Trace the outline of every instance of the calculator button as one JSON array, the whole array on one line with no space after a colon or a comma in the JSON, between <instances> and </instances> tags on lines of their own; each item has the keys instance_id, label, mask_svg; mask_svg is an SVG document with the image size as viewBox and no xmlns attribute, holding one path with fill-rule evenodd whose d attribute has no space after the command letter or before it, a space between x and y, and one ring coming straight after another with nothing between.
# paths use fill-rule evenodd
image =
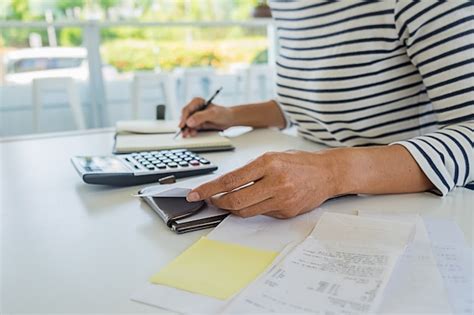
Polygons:
<instances>
[{"instance_id":1,"label":"calculator button","mask_svg":"<svg viewBox=\"0 0 474 315\"><path fill-rule=\"evenodd\" d=\"M180 166L185 167L189 165L187 162L183 161L182 161L178 163Z\"/></svg>"},{"instance_id":2,"label":"calculator button","mask_svg":"<svg viewBox=\"0 0 474 315\"><path fill-rule=\"evenodd\" d=\"M194 159L191 157L186 157L185 156L184 161L188 162Z\"/></svg>"},{"instance_id":3,"label":"calculator button","mask_svg":"<svg viewBox=\"0 0 474 315\"><path fill-rule=\"evenodd\" d=\"M160 169L165 169L166 167L166 165L162 163L158 164L155 165L155 166Z\"/></svg>"},{"instance_id":4,"label":"calculator button","mask_svg":"<svg viewBox=\"0 0 474 315\"><path fill-rule=\"evenodd\" d=\"M150 165L146 167L148 168L146 169L150 170L154 170L156 168L152 165Z\"/></svg>"},{"instance_id":5,"label":"calculator button","mask_svg":"<svg viewBox=\"0 0 474 315\"><path fill-rule=\"evenodd\" d=\"M178 164L174 162L169 163L168 164L167 163L168 167L175 168L179 165Z\"/></svg>"},{"instance_id":6,"label":"calculator button","mask_svg":"<svg viewBox=\"0 0 474 315\"><path fill-rule=\"evenodd\" d=\"M199 161L195 160L192 160L188 163L194 166L199 166L200 165Z\"/></svg>"},{"instance_id":7,"label":"calculator button","mask_svg":"<svg viewBox=\"0 0 474 315\"><path fill-rule=\"evenodd\" d=\"M153 158L155 157L151 158L148 158L148 161L152 162L157 161L157 158Z\"/></svg>"},{"instance_id":8,"label":"calculator button","mask_svg":"<svg viewBox=\"0 0 474 315\"><path fill-rule=\"evenodd\" d=\"M204 159L200 159L199 161L203 164L208 165L206 164L210 164L210 162L209 161Z\"/></svg>"},{"instance_id":9,"label":"calculator button","mask_svg":"<svg viewBox=\"0 0 474 315\"><path fill-rule=\"evenodd\" d=\"M170 159L164 159L166 160L162 160L162 162L167 164L172 162L172 160Z\"/></svg>"},{"instance_id":10,"label":"calculator button","mask_svg":"<svg viewBox=\"0 0 474 315\"><path fill-rule=\"evenodd\" d=\"M184 161L180 158L174 158L173 161L178 163L179 162Z\"/></svg>"},{"instance_id":11,"label":"calculator button","mask_svg":"<svg viewBox=\"0 0 474 315\"><path fill-rule=\"evenodd\" d=\"M164 156L161 156L157 158L160 160L165 160L168 158Z\"/></svg>"}]
</instances>

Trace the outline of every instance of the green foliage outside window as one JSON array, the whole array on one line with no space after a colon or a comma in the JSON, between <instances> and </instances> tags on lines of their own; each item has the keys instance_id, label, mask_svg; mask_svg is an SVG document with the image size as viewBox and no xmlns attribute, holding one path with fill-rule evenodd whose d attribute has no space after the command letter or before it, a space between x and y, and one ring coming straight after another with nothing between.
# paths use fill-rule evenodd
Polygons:
<instances>
[{"instance_id":1,"label":"green foliage outside window","mask_svg":"<svg viewBox=\"0 0 474 315\"><path fill-rule=\"evenodd\" d=\"M101 29L101 50L104 62L113 65L120 71L148 70L158 68L170 70L176 67L207 66L224 67L230 63L243 62L266 62L267 56L266 28L262 27L251 28L245 27L138 27L113 27ZM44 21L44 12L38 9L38 3L52 10L57 21L66 19L66 11L76 8L86 9L94 8L102 10L105 19L109 18L110 8L115 9L126 3L132 3L134 8L140 10L141 14L136 21L157 21L161 22L188 21L245 20L249 18L253 9L262 0L116 0L0 0L4 3L0 7L5 9L0 19L28 21ZM28 47L28 37L31 32L39 33L44 45L48 45L46 29L1 28L0 47ZM81 28L74 27L56 28L57 39L60 46L81 46L83 41L83 32ZM36 11L29 5L36 2Z\"/></svg>"}]
</instances>

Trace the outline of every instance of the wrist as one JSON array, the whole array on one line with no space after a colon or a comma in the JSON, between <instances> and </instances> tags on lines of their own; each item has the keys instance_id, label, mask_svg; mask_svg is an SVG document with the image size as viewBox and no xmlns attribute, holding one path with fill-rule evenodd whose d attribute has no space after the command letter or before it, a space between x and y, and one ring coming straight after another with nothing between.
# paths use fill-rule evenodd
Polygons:
<instances>
[{"instance_id":1,"label":"wrist","mask_svg":"<svg viewBox=\"0 0 474 315\"><path fill-rule=\"evenodd\" d=\"M239 119L239 115L238 106L235 106L227 108L228 110L227 116L228 118L228 127L243 125L240 121Z\"/></svg>"},{"instance_id":2,"label":"wrist","mask_svg":"<svg viewBox=\"0 0 474 315\"><path fill-rule=\"evenodd\" d=\"M358 180L362 180L360 174L357 174L357 152L350 148L339 148L335 149L330 149L323 152L326 158L328 168L331 178L330 190L333 196L357 193L358 189Z\"/></svg>"},{"instance_id":3,"label":"wrist","mask_svg":"<svg viewBox=\"0 0 474 315\"><path fill-rule=\"evenodd\" d=\"M231 122L233 126L239 125L240 126L248 126L256 128L275 127L284 127L285 120L280 108L274 101L269 101L267 102L240 105L232 107L230 109Z\"/></svg>"},{"instance_id":4,"label":"wrist","mask_svg":"<svg viewBox=\"0 0 474 315\"><path fill-rule=\"evenodd\" d=\"M262 127L263 123L261 120L259 110L258 104L246 104L242 105L239 105L228 108L230 109L230 122L232 126L243 126L258 127Z\"/></svg>"}]
</instances>

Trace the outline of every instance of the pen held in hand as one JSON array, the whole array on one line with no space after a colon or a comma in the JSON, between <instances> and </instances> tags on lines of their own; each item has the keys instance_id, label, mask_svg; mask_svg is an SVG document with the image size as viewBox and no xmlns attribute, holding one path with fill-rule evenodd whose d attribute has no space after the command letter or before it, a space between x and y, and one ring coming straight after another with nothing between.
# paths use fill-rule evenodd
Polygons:
<instances>
[{"instance_id":1,"label":"pen held in hand","mask_svg":"<svg viewBox=\"0 0 474 315\"><path fill-rule=\"evenodd\" d=\"M209 99L194 111L194 113L200 111L205 110L212 102L216 96L220 93L223 88L224 87L220 87ZM176 139L177 135L178 137L187 127L186 125L180 129L174 136L173 139Z\"/></svg>"}]
</instances>

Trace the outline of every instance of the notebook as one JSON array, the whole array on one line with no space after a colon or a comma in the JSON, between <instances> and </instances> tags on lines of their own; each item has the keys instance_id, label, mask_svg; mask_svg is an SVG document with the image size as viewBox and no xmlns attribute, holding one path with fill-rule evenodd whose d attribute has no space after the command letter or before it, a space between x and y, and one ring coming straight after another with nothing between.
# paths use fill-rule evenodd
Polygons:
<instances>
[{"instance_id":1,"label":"notebook","mask_svg":"<svg viewBox=\"0 0 474 315\"><path fill-rule=\"evenodd\" d=\"M177 132L179 128L178 127L179 121L171 120L173 121L157 120L124 120L116 122L116 134L128 134L139 133L137 134L173 133Z\"/></svg>"},{"instance_id":2,"label":"notebook","mask_svg":"<svg viewBox=\"0 0 474 315\"><path fill-rule=\"evenodd\" d=\"M179 136L174 140L174 135L178 130L178 121L140 120L134 121L119 121L116 125L116 132L114 148L114 153L127 153L145 151L162 150L185 149L197 152L205 152L216 151L233 150L234 148L230 140L219 133L215 131L201 132L196 136L191 138L183 138Z\"/></svg>"},{"instance_id":3,"label":"notebook","mask_svg":"<svg viewBox=\"0 0 474 315\"><path fill-rule=\"evenodd\" d=\"M221 151L234 149L234 147L229 139L221 135L217 132L203 132L192 138L183 138L180 136L173 140L174 134L117 134L115 140L114 153L127 153L143 151L161 150L184 149L197 152Z\"/></svg>"}]
</instances>

